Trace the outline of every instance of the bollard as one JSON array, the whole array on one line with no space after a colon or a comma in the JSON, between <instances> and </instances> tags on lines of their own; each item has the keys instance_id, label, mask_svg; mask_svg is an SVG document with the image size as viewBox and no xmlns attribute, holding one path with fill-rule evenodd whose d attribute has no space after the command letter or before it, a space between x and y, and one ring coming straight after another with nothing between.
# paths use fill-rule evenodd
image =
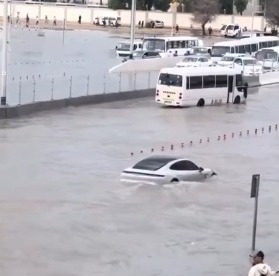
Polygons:
<instances>
[{"instance_id":1,"label":"bollard","mask_svg":"<svg viewBox=\"0 0 279 276\"><path fill-rule=\"evenodd\" d=\"M262 127L262 133L264 133L264 127Z\"/></svg>"},{"instance_id":2,"label":"bollard","mask_svg":"<svg viewBox=\"0 0 279 276\"><path fill-rule=\"evenodd\" d=\"M242 132L241 133L240 131L239 136L242 137Z\"/></svg>"},{"instance_id":3,"label":"bollard","mask_svg":"<svg viewBox=\"0 0 279 276\"><path fill-rule=\"evenodd\" d=\"M121 88L122 76L121 71L119 74L119 92L121 92Z\"/></svg>"},{"instance_id":4,"label":"bollard","mask_svg":"<svg viewBox=\"0 0 279 276\"><path fill-rule=\"evenodd\" d=\"M202 143L202 139L200 139L199 141L200 145Z\"/></svg>"},{"instance_id":5,"label":"bollard","mask_svg":"<svg viewBox=\"0 0 279 276\"><path fill-rule=\"evenodd\" d=\"M171 150L175 149L174 148L173 144L172 146L171 144Z\"/></svg>"},{"instance_id":6,"label":"bollard","mask_svg":"<svg viewBox=\"0 0 279 276\"><path fill-rule=\"evenodd\" d=\"M150 88L150 84L151 74L149 70L148 75L148 90Z\"/></svg>"},{"instance_id":7,"label":"bollard","mask_svg":"<svg viewBox=\"0 0 279 276\"><path fill-rule=\"evenodd\" d=\"M224 134L223 139L226 140L226 134Z\"/></svg>"},{"instance_id":8,"label":"bollard","mask_svg":"<svg viewBox=\"0 0 279 276\"><path fill-rule=\"evenodd\" d=\"M90 77L88 74L87 79L87 90L86 94L88 97L89 93L89 87Z\"/></svg>"},{"instance_id":9,"label":"bollard","mask_svg":"<svg viewBox=\"0 0 279 276\"><path fill-rule=\"evenodd\" d=\"M154 149L152 147L151 152L154 152Z\"/></svg>"},{"instance_id":10,"label":"bollard","mask_svg":"<svg viewBox=\"0 0 279 276\"><path fill-rule=\"evenodd\" d=\"M275 129L276 131L278 127L276 123L275 125Z\"/></svg>"},{"instance_id":11,"label":"bollard","mask_svg":"<svg viewBox=\"0 0 279 276\"><path fill-rule=\"evenodd\" d=\"M255 135L257 135L257 131L259 130L255 129Z\"/></svg>"},{"instance_id":12,"label":"bollard","mask_svg":"<svg viewBox=\"0 0 279 276\"><path fill-rule=\"evenodd\" d=\"M184 148L184 143L181 143L181 147Z\"/></svg>"},{"instance_id":13,"label":"bollard","mask_svg":"<svg viewBox=\"0 0 279 276\"><path fill-rule=\"evenodd\" d=\"M26 80L28 80L28 76L26 76Z\"/></svg>"},{"instance_id":14,"label":"bollard","mask_svg":"<svg viewBox=\"0 0 279 276\"><path fill-rule=\"evenodd\" d=\"M17 104L21 105L21 90L22 86L21 82L21 78L20 76L19 87L19 103Z\"/></svg>"},{"instance_id":15,"label":"bollard","mask_svg":"<svg viewBox=\"0 0 279 276\"><path fill-rule=\"evenodd\" d=\"M55 99L54 98L54 78L52 78L51 83L51 100Z\"/></svg>"},{"instance_id":16,"label":"bollard","mask_svg":"<svg viewBox=\"0 0 279 276\"><path fill-rule=\"evenodd\" d=\"M190 141L190 146L194 145L193 144L193 141Z\"/></svg>"},{"instance_id":17,"label":"bollard","mask_svg":"<svg viewBox=\"0 0 279 276\"><path fill-rule=\"evenodd\" d=\"M269 132L271 132L271 126L269 126Z\"/></svg>"},{"instance_id":18,"label":"bollard","mask_svg":"<svg viewBox=\"0 0 279 276\"><path fill-rule=\"evenodd\" d=\"M232 133L232 138L234 138L234 133Z\"/></svg>"},{"instance_id":19,"label":"bollard","mask_svg":"<svg viewBox=\"0 0 279 276\"><path fill-rule=\"evenodd\" d=\"M211 142L210 141L210 138L207 138L207 143Z\"/></svg>"},{"instance_id":20,"label":"bollard","mask_svg":"<svg viewBox=\"0 0 279 276\"><path fill-rule=\"evenodd\" d=\"M247 135L251 134L250 133L248 129L247 131Z\"/></svg>"},{"instance_id":21,"label":"bollard","mask_svg":"<svg viewBox=\"0 0 279 276\"><path fill-rule=\"evenodd\" d=\"M131 152L130 155L133 156L133 152Z\"/></svg>"},{"instance_id":22,"label":"bollard","mask_svg":"<svg viewBox=\"0 0 279 276\"><path fill-rule=\"evenodd\" d=\"M218 136L217 140L220 141L220 136Z\"/></svg>"},{"instance_id":23,"label":"bollard","mask_svg":"<svg viewBox=\"0 0 279 276\"><path fill-rule=\"evenodd\" d=\"M140 153L143 154L143 150L141 150Z\"/></svg>"},{"instance_id":24,"label":"bollard","mask_svg":"<svg viewBox=\"0 0 279 276\"><path fill-rule=\"evenodd\" d=\"M161 151L164 151L164 147L163 148L162 146Z\"/></svg>"},{"instance_id":25,"label":"bollard","mask_svg":"<svg viewBox=\"0 0 279 276\"><path fill-rule=\"evenodd\" d=\"M103 85L103 94L106 94L106 75L104 71L104 78L103 82L104 80Z\"/></svg>"},{"instance_id":26,"label":"bollard","mask_svg":"<svg viewBox=\"0 0 279 276\"><path fill-rule=\"evenodd\" d=\"M35 97L36 91L35 86L36 88L36 82L34 79L33 86L33 104L35 101Z\"/></svg>"},{"instance_id":27,"label":"bollard","mask_svg":"<svg viewBox=\"0 0 279 276\"><path fill-rule=\"evenodd\" d=\"M72 98L72 75L70 78L70 86L69 97Z\"/></svg>"},{"instance_id":28,"label":"bollard","mask_svg":"<svg viewBox=\"0 0 279 276\"><path fill-rule=\"evenodd\" d=\"M136 72L134 72L134 85L133 90L136 90Z\"/></svg>"}]
</instances>

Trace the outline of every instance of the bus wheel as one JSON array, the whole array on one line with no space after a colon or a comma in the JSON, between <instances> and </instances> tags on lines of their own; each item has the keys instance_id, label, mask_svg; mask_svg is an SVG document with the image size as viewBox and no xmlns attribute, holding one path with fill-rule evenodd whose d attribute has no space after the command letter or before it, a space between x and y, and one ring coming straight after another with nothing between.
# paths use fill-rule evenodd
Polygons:
<instances>
[{"instance_id":1,"label":"bus wheel","mask_svg":"<svg viewBox=\"0 0 279 276\"><path fill-rule=\"evenodd\" d=\"M237 96L234 100L234 104L240 104L240 96Z\"/></svg>"},{"instance_id":2,"label":"bus wheel","mask_svg":"<svg viewBox=\"0 0 279 276\"><path fill-rule=\"evenodd\" d=\"M204 99L199 99L198 104L197 102L197 106L202 107L203 107L205 103Z\"/></svg>"}]
</instances>

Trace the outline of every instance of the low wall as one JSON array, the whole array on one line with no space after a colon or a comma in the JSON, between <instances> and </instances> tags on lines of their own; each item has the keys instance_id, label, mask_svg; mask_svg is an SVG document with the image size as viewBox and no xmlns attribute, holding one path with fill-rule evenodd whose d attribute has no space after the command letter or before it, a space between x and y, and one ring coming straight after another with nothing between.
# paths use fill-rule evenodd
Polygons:
<instances>
[{"instance_id":1,"label":"low wall","mask_svg":"<svg viewBox=\"0 0 279 276\"><path fill-rule=\"evenodd\" d=\"M259 79L259 76L248 76L244 77L244 82L245 80L248 84L248 87L252 88L253 87L257 87L261 86Z\"/></svg>"},{"instance_id":2,"label":"low wall","mask_svg":"<svg viewBox=\"0 0 279 276\"><path fill-rule=\"evenodd\" d=\"M115 11L107 8L94 8L83 6L57 6L54 4L27 4L13 1L11 6L9 4L9 13L14 19L18 13L23 22L26 17L27 12L30 19L34 19L38 16L40 19L44 20L46 14L50 22L50 24L54 17L59 21L66 20L66 22L77 22L80 14L82 17L82 23L92 23L95 17L104 16L121 16L121 23L125 25L130 25L130 18L131 10L119 10ZM209 24L213 29L220 30L222 24L238 23L242 27L252 28L252 16L228 15L217 15L216 20ZM145 22L149 19L154 20L160 20L164 21L166 27L172 27L172 13L156 11L136 11L136 23L140 20ZM179 26L185 28L190 28L191 24L195 28L200 28L200 24L193 24L192 19L193 15L189 13L177 13L176 21ZM256 30L263 30L266 22L263 16L254 16L253 27ZM3 5L0 5L0 16L3 16Z\"/></svg>"},{"instance_id":3,"label":"low wall","mask_svg":"<svg viewBox=\"0 0 279 276\"><path fill-rule=\"evenodd\" d=\"M279 83L279 71L275 71L273 72L267 72L261 75L260 75L259 79L260 85L269 85Z\"/></svg>"},{"instance_id":4,"label":"low wall","mask_svg":"<svg viewBox=\"0 0 279 276\"><path fill-rule=\"evenodd\" d=\"M27 104L14 106L0 107L0 119L5 119L17 117L27 115L38 112L59 109L64 108L70 106L79 106L84 105L105 103L135 99L154 96L155 89L147 89L145 90L131 91L118 93L114 93L94 95L72 98L57 100L38 102Z\"/></svg>"}]
</instances>

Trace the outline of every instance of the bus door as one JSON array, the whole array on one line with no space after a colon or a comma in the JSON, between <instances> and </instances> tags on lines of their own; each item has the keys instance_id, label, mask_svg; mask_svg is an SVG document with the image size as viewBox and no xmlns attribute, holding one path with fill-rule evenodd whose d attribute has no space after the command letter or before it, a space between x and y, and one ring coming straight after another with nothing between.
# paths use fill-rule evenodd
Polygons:
<instances>
[{"instance_id":1,"label":"bus door","mask_svg":"<svg viewBox=\"0 0 279 276\"><path fill-rule=\"evenodd\" d=\"M234 80L234 76L228 76L228 88L227 99L227 103L231 102L230 101L230 98L232 102L233 98L233 88Z\"/></svg>"}]
</instances>

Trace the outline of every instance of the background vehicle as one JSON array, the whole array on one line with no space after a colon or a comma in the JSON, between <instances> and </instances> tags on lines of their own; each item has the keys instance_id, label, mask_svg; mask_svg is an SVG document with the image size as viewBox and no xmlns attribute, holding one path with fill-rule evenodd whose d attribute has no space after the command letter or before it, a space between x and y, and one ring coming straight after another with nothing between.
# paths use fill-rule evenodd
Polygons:
<instances>
[{"instance_id":1,"label":"background vehicle","mask_svg":"<svg viewBox=\"0 0 279 276\"><path fill-rule=\"evenodd\" d=\"M120 41L118 45L116 47L116 51L118 56L123 57L130 56L128 55L133 54L130 51L130 40L122 40L124 41ZM134 42L133 51L143 50L142 49L142 40L135 40Z\"/></svg>"},{"instance_id":2,"label":"background vehicle","mask_svg":"<svg viewBox=\"0 0 279 276\"><path fill-rule=\"evenodd\" d=\"M153 156L142 160L130 168L125 169L121 174L121 178L126 180L147 181L158 182L156 183L164 184L182 181L202 181L216 174L214 171L208 168L203 168L198 166L190 160L178 157L164 156Z\"/></svg>"},{"instance_id":3,"label":"background vehicle","mask_svg":"<svg viewBox=\"0 0 279 276\"><path fill-rule=\"evenodd\" d=\"M225 54L217 64L220 66L227 67L228 67L232 68L233 66L234 59L237 57L244 57L248 55L244 54L234 54L229 53Z\"/></svg>"},{"instance_id":4,"label":"background vehicle","mask_svg":"<svg viewBox=\"0 0 279 276\"><path fill-rule=\"evenodd\" d=\"M263 66L263 70L267 70L278 69L279 67L279 46L270 48L264 49L262 49L255 54L255 57L259 63Z\"/></svg>"},{"instance_id":5,"label":"background vehicle","mask_svg":"<svg viewBox=\"0 0 279 276\"><path fill-rule=\"evenodd\" d=\"M179 62L174 66L179 67L204 67L213 66L213 63L209 58L201 56L189 56L185 58L181 61Z\"/></svg>"},{"instance_id":6,"label":"background vehicle","mask_svg":"<svg viewBox=\"0 0 279 276\"><path fill-rule=\"evenodd\" d=\"M226 30L224 36L227 37L238 37L236 36L240 37L242 32L242 31L238 24L229 24L231 25L227 25Z\"/></svg>"},{"instance_id":7,"label":"background vehicle","mask_svg":"<svg viewBox=\"0 0 279 276\"><path fill-rule=\"evenodd\" d=\"M150 28L164 28L164 22L159 20L148 20L145 25L145 27Z\"/></svg>"},{"instance_id":8,"label":"background vehicle","mask_svg":"<svg viewBox=\"0 0 279 276\"><path fill-rule=\"evenodd\" d=\"M140 51L134 51L132 54L132 59L144 59L157 58L161 58L161 57L158 52L154 51L144 51L138 50ZM123 60L124 62L128 60L129 59L131 58L129 57L128 57Z\"/></svg>"},{"instance_id":9,"label":"background vehicle","mask_svg":"<svg viewBox=\"0 0 279 276\"><path fill-rule=\"evenodd\" d=\"M244 102L247 97L247 87L244 86L242 75L240 70L222 67L199 67L190 69L173 67L174 68L163 68L160 72L157 83L155 101L160 104L171 106L193 106L218 105L228 103L233 103L238 104Z\"/></svg>"},{"instance_id":10,"label":"background vehicle","mask_svg":"<svg viewBox=\"0 0 279 276\"><path fill-rule=\"evenodd\" d=\"M241 70L243 75L245 76L249 76L258 75L263 73L263 67L255 58L249 57L238 57L234 59L233 68L240 70Z\"/></svg>"}]
</instances>

